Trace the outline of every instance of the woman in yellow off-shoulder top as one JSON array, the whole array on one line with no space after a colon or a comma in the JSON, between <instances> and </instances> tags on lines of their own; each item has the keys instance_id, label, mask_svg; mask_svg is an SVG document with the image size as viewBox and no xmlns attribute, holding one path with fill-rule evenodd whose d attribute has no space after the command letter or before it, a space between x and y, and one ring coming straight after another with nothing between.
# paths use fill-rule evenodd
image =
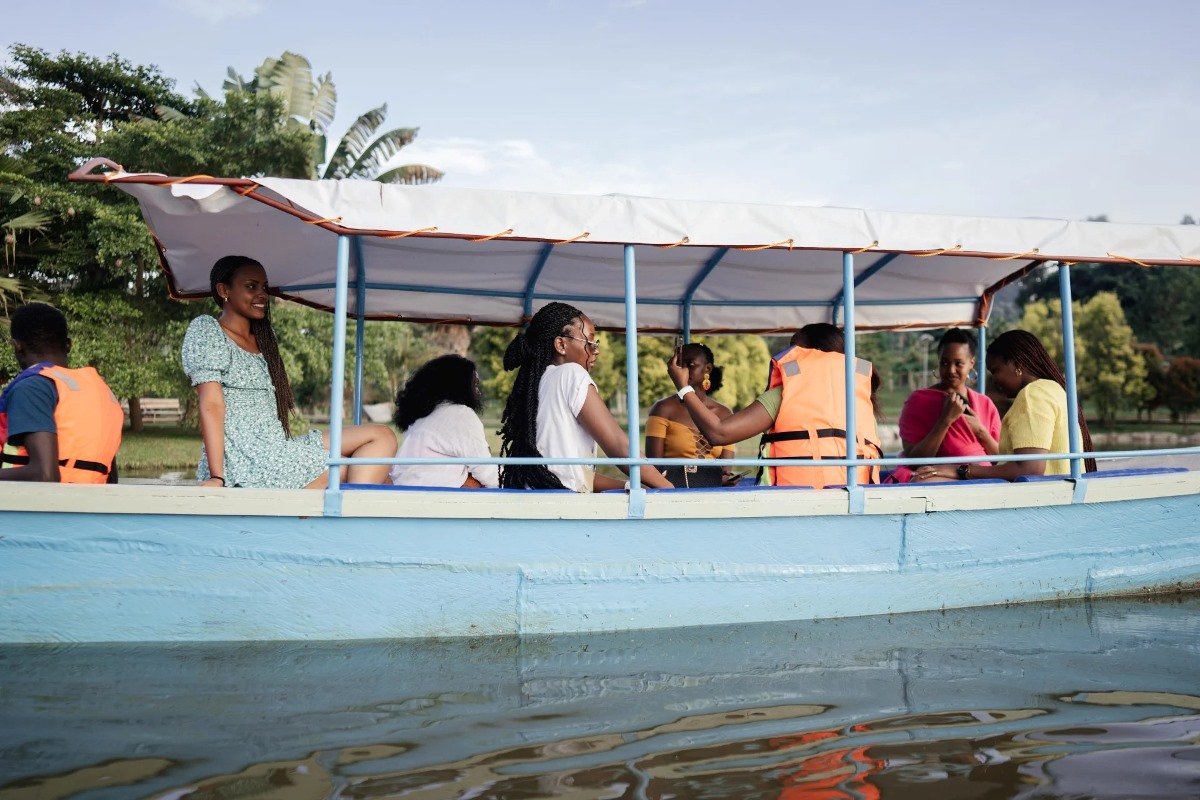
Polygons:
<instances>
[{"instance_id":1,"label":"woman in yellow off-shoulder top","mask_svg":"<svg viewBox=\"0 0 1200 800\"><path fill-rule=\"evenodd\" d=\"M646 458L685 458L730 459L735 455L734 445L712 446L698 429L678 396L673 394L658 401L650 408L646 431ZM722 369L714 364L713 354L707 346L694 342L682 347L682 359L689 372L689 386L711 411L721 418L731 416L731 410L708 396L720 389ZM690 488L720 486L731 478L729 467L686 467L676 466L666 468L666 478L677 488Z\"/></svg>"}]
</instances>

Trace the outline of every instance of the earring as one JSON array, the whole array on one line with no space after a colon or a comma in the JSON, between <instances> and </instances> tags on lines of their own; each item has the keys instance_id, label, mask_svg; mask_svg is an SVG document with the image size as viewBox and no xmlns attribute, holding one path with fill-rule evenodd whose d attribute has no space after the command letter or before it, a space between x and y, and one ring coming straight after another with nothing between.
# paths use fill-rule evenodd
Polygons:
<instances>
[{"instance_id":1,"label":"earring","mask_svg":"<svg viewBox=\"0 0 1200 800\"><path fill-rule=\"evenodd\" d=\"M978 370L973 369L968 373L967 380L967 384L973 385L977 383L979 375Z\"/></svg>"},{"instance_id":2,"label":"earring","mask_svg":"<svg viewBox=\"0 0 1200 800\"><path fill-rule=\"evenodd\" d=\"M1016 374L1020 377L1023 373L1023 370L1019 367L1015 369Z\"/></svg>"},{"instance_id":3,"label":"earring","mask_svg":"<svg viewBox=\"0 0 1200 800\"><path fill-rule=\"evenodd\" d=\"M704 380L703 378L702 385L703 389L707 392L711 386L711 382L709 376L705 374Z\"/></svg>"}]
</instances>

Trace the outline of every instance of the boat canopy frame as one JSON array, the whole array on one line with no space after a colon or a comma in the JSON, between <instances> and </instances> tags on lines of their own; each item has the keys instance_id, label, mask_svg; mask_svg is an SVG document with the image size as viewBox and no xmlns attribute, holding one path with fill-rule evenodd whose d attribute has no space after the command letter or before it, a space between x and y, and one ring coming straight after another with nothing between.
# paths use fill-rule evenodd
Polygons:
<instances>
[{"instance_id":1,"label":"boat canopy frame","mask_svg":"<svg viewBox=\"0 0 1200 800\"><path fill-rule=\"evenodd\" d=\"M1194 266L1200 263L1200 226L1154 226L1057 220L954 217L847 209L702 203L616 196L592 197L390 185L364 181L306 181L270 178L243 179L127 173L110 160L92 159L69 176L71 181L113 184L137 198L158 250L170 293L177 299L208 298L210 265L229 252L249 256L267 264L275 295L335 314L329 472L324 514L341 515L340 467L348 464L467 464L467 459L340 458L347 318L356 319L354 422L361 423L364 323L368 318L517 327L528 321L537 303L555 300L584 305L600 330L625 331L630 450L625 459L474 458L472 464L607 464L629 468L631 486L639 488L641 467L696 464L697 459L641 459L636 337L640 333L693 334L789 332L815 321L844 326L847 397L854 394L855 331L976 327L983 353L993 298L999 290L1045 264L1058 264L1071 438L1069 453L1006 456L1006 460L1070 459L1077 503L1085 498L1082 459L1129 456L1143 451L1084 453L1079 441L1070 270L1078 262ZM845 459L822 459L829 466L846 466L851 514L863 510L863 487L857 484L855 467L979 462L993 457L863 459L848 447ZM725 461L731 466L786 466L795 460L754 457ZM643 517L646 489L629 489L629 518ZM845 424L847 441L856 441L852 405ZM1200 453L1199 447L1155 451L1164 455Z\"/></svg>"}]
</instances>

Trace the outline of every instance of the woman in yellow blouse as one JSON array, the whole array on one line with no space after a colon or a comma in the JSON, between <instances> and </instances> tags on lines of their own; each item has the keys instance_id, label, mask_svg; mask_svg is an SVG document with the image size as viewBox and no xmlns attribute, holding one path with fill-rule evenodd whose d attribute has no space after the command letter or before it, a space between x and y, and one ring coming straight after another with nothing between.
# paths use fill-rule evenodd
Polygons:
<instances>
[{"instance_id":1,"label":"woman in yellow blouse","mask_svg":"<svg viewBox=\"0 0 1200 800\"><path fill-rule=\"evenodd\" d=\"M1014 401L1002 421L999 442L1000 455L1013 454L1062 453L1069 451L1068 410L1064 376L1036 336L1024 330L1013 330L1000 335L987 349L987 369L994 386ZM925 466L915 470L915 480L994 478L1011 480L1024 475L1065 475L1070 473L1070 462L1066 460L1007 461L989 467L976 464ZM1079 421L1082 444L1085 452L1093 449L1086 422L1080 408ZM1085 470L1092 473L1097 469L1095 459L1085 459Z\"/></svg>"},{"instance_id":2,"label":"woman in yellow blouse","mask_svg":"<svg viewBox=\"0 0 1200 800\"><path fill-rule=\"evenodd\" d=\"M700 433L680 398L674 394L658 401L650 408L646 431L646 458L681 458L732 459L736 453L733 445L714 446ZM722 368L714 365L712 352L706 345L692 342L682 348L683 363L688 369L689 385L708 409L722 419L733 415L730 409L709 397L721 387ZM687 488L719 486L731 476L728 467L675 467L666 468L666 477L677 488Z\"/></svg>"}]
</instances>

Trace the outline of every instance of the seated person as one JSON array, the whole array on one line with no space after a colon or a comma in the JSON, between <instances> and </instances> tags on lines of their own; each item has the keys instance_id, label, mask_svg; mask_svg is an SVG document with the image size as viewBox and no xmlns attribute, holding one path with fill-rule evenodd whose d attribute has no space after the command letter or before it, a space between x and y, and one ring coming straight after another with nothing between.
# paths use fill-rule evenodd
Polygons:
<instances>
[{"instance_id":1,"label":"seated person","mask_svg":"<svg viewBox=\"0 0 1200 800\"><path fill-rule=\"evenodd\" d=\"M735 448L731 446L712 446L696 427L681 400L674 394L657 401L650 409L647 422L645 451L648 458L683 458L730 459L735 456ZM731 410L712 399L709 394L720 390L723 369L714 365L712 351L704 344L690 343L681 348L683 361L689 372L689 384L704 405L721 419L732 415ZM719 486L728 479L729 471L727 467L672 466L665 469L666 477L677 487L708 487Z\"/></svg>"},{"instance_id":2,"label":"seated person","mask_svg":"<svg viewBox=\"0 0 1200 800\"><path fill-rule=\"evenodd\" d=\"M124 415L119 402L93 367L67 368L71 346L66 319L60 311L46 303L29 303L18 308L11 317L11 337L17 362L22 370L0 394L0 480L103 484L117 482L116 455L119 448Z\"/></svg>"},{"instance_id":3,"label":"seated person","mask_svg":"<svg viewBox=\"0 0 1200 800\"><path fill-rule=\"evenodd\" d=\"M999 454L1000 417L993 402L967 385L975 368L975 340L970 334L956 327L943 333L937 348L939 382L930 387L918 389L907 398L899 419L899 430L905 455L919 458L994 455ZM912 469L901 466L892 473L891 482L906 482L912 479Z\"/></svg>"},{"instance_id":4,"label":"seated person","mask_svg":"<svg viewBox=\"0 0 1200 800\"><path fill-rule=\"evenodd\" d=\"M793 345L772 359L769 387L754 403L722 420L697 399L687 399L695 392L687 382L688 372L679 352L668 363L668 373L679 390L679 397L704 436L714 445L731 444L764 432L770 458L796 458L801 459L844 458L846 453L844 424L846 419L844 339L837 327L823 323L804 327L792 338ZM872 397L872 366L868 361L857 360L854 405L857 430L857 456L877 459L880 455ZM816 487L846 483L846 467L787 466L769 468L770 484ZM858 483L878 482L878 467L857 468Z\"/></svg>"},{"instance_id":5,"label":"seated person","mask_svg":"<svg viewBox=\"0 0 1200 800\"><path fill-rule=\"evenodd\" d=\"M396 457L446 457L467 458L491 456L482 422L477 414L483 403L475 362L457 355L444 355L428 362L416 371L397 395L394 422L404 433ZM498 465L392 465L390 472L391 482L396 485L477 488L498 488Z\"/></svg>"},{"instance_id":6,"label":"seated person","mask_svg":"<svg viewBox=\"0 0 1200 800\"><path fill-rule=\"evenodd\" d=\"M504 369L518 372L503 413L501 432L501 456L540 458L595 458L597 443L609 457L629 457L629 438L601 399L589 373L600 351L593 322L581 311L560 301L543 306L530 321L527 329L512 340L504 355ZM500 470L500 483L503 488L562 489L583 492L628 488L627 484L596 473L593 465L503 465ZM639 470L643 486L654 488L673 488L655 468L644 467Z\"/></svg>"},{"instance_id":7,"label":"seated person","mask_svg":"<svg viewBox=\"0 0 1200 800\"><path fill-rule=\"evenodd\" d=\"M1064 453L1069 451L1068 410L1064 376L1036 336L1024 330L1013 330L1000 335L988 348L986 361L992 384L1014 401L1002 421L999 443L999 455L1018 454ZM1011 480L1027 475L1070 475L1070 462L1066 460L1030 460L1005 462L987 466L977 464L922 466L914 470L914 480L942 480L992 478ZM1093 450L1086 421L1080 408L1078 417L1083 450ZM1093 472L1097 469L1095 459L1087 458L1084 465L1085 472Z\"/></svg>"}]
</instances>

